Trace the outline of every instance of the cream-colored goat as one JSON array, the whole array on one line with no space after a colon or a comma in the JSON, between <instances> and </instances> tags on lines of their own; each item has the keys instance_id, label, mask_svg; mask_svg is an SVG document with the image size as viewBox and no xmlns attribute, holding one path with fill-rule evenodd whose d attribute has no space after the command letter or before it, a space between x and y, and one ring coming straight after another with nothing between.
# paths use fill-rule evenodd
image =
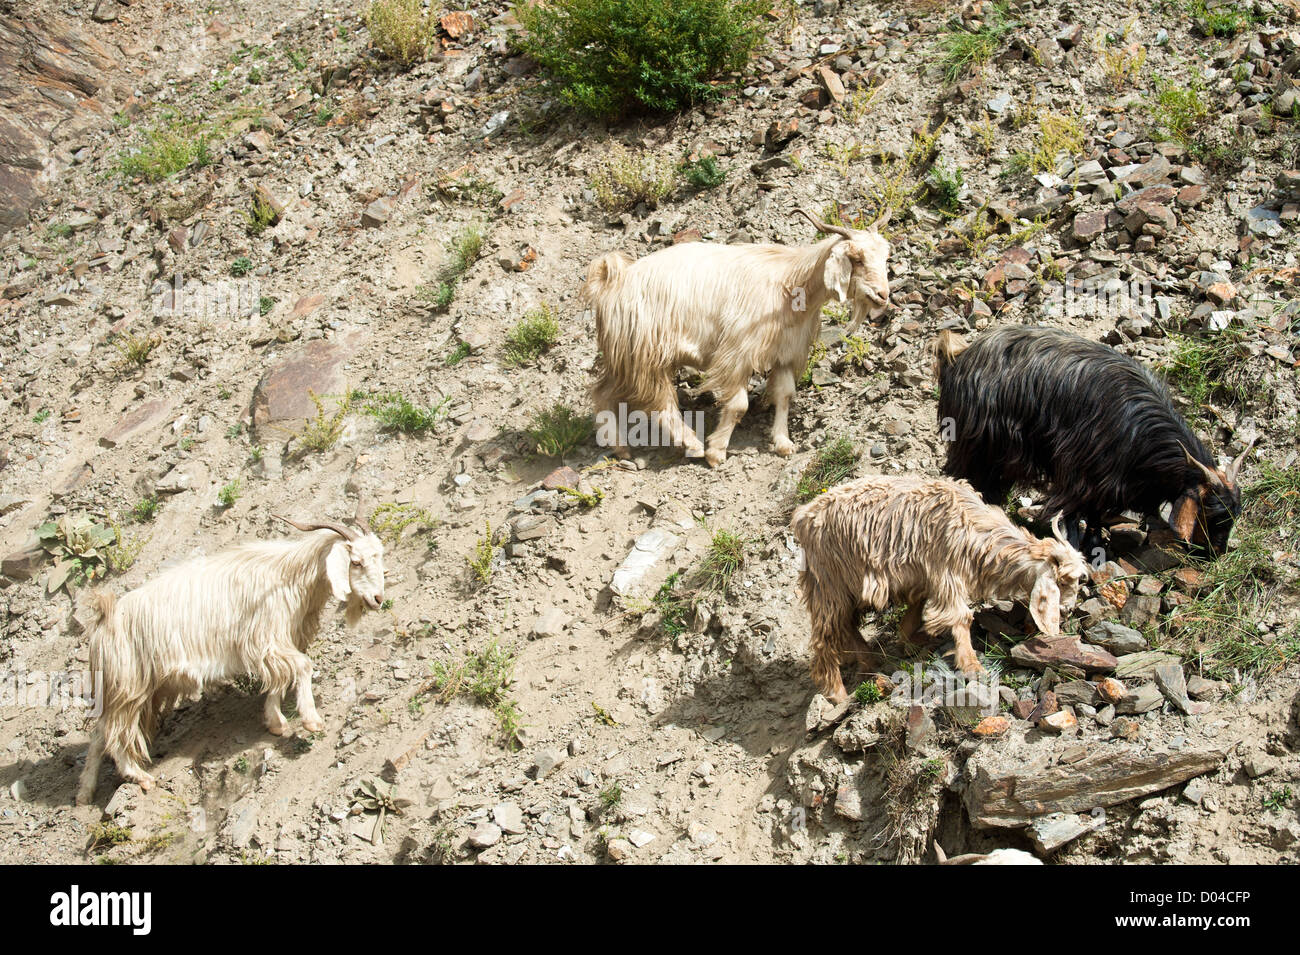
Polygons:
<instances>
[{"instance_id":1,"label":"cream-colored goat","mask_svg":"<svg viewBox=\"0 0 1300 955\"><path fill-rule=\"evenodd\" d=\"M874 225L863 231L827 224L797 210L829 238L805 248L768 244L724 245L698 242L678 244L636 261L622 253L611 253L591 263L583 294L594 307L597 338L601 356L592 393L598 423L629 409L654 414L673 445L684 446L687 457L704 456L711 467L723 463L733 429L748 409L747 387L751 374L767 373L766 399L774 406L773 440L776 452L785 457L795 450L788 433L788 406L820 326L821 307L831 298L852 303L851 334L865 317L877 318L888 308L887 263L889 245ZM721 405L720 422L705 446L682 422L673 378L680 368L689 366L704 373L703 387L714 392ZM615 453L627 456L621 435Z\"/></svg>"},{"instance_id":2,"label":"cream-colored goat","mask_svg":"<svg viewBox=\"0 0 1300 955\"><path fill-rule=\"evenodd\" d=\"M319 630L321 612L329 596L346 603L347 622L354 625L366 607L378 610L384 598L383 545L360 519L361 533L333 521L304 524L284 520L310 535L300 539L251 543L175 567L118 599L108 590L93 594L94 618L89 628L90 669L98 681L102 707L78 787L78 804L92 800L103 753L111 755L122 777L148 791L156 780L140 766L148 760L148 746L160 719L181 698L201 692L204 686L249 674L259 677L267 693L263 712L269 731L281 736L289 729L279 703L291 684L296 684L296 704L306 730L322 729L311 689L312 663L304 652Z\"/></svg>"},{"instance_id":3,"label":"cream-colored goat","mask_svg":"<svg viewBox=\"0 0 1300 955\"><path fill-rule=\"evenodd\" d=\"M1038 539L1012 522L1002 510L987 505L965 480L875 476L837 486L796 510L790 525L803 550L804 565L798 579L812 621L813 677L825 696L837 702L847 697L839 667L864 644L858 628L860 611L904 604L908 607L899 629L906 640L920 628L934 637L951 630L957 667L968 674L982 669L971 643L972 604L987 600L1028 598L1031 617L1043 634L1058 635L1062 616L1072 610L1088 569L1081 555L1068 545L1058 524L1053 526L1054 540Z\"/></svg>"}]
</instances>

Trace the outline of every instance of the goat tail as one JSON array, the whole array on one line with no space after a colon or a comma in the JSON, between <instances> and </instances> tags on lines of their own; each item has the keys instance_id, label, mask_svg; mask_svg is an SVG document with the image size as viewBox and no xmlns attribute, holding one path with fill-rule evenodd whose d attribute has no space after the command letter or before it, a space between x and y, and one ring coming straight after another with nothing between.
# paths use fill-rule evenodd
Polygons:
<instances>
[{"instance_id":1,"label":"goat tail","mask_svg":"<svg viewBox=\"0 0 1300 955\"><path fill-rule=\"evenodd\" d=\"M87 608L89 612L89 618L87 630L92 633L104 626L106 622L111 619L115 611L117 602L116 596L112 591L105 589L98 589L91 594L87 601Z\"/></svg>"},{"instance_id":2,"label":"goat tail","mask_svg":"<svg viewBox=\"0 0 1300 955\"><path fill-rule=\"evenodd\" d=\"M632 264L634 260L624 252L611 252L593 261L588 268L587 278L582 290L583 299L589 303L596 304L614 284L615 285L626 268Z\"/></svg>"},{"instance_id":3,"label":"goat tail","mask_svg":"<svg viewBox=\"0 0 1300 955\"><path fill-rule=\"evenodd\" d=\"M106 752L120 765L148 762L148 743L157 725L160 701L152 694L153 664L133 643L117 611L117 598L110 592L102 589L92 596L92 620L89 630L89 665L101 706L98 731L104 739Z\"/></svg>"},{"instance_id":4,"label":"goat tail","mask_svg":"<svg viewBox=\"0 0 1300 955\"><path fill-rule=\"evenodd\" d=\"M942 373L943 369L949 365L970 345L949 329L944 329L939 335L931 347L934 358L934 373L936 378Z\"/></svg>"}]
</instances>

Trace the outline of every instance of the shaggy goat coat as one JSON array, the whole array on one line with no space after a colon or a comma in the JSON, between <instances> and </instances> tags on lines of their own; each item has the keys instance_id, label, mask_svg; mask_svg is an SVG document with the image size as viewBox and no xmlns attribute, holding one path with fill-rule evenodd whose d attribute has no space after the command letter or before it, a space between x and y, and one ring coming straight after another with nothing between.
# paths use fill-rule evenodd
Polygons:
<instances>
[{"instance_id":1,"label":"shaggy goat coat","mask_svg":"<svg viewBox=\"0 0 1300 955\"><path fill-rule=\"evenodd\" d=\"M1061 614L1072 609L1087 569L1078 553L1059 540L1039 540L1013 523L1001 510L986 505L967 483L945 479L875 476L834 487L795 511L790 526L804 553L799 585L811 619L812 675L822 693L836 702L846 697L839 667L866 646L858 630L861 611L906 604L908 608L900 630L907 639L919 628L934 636L952 631L957 666L967 673L981 670L970 641L973 602L1029 597L1030 614L1043 633L1059 634Z\"/></svg>"},{"instance_id":2,"label":"shaggy goat coat","mask_svg":"<svg viewBox=\"0 0 1300 955\"><path fill-rule=\"evenodd\" d=\"M970 481L988 503L1001 505L1015 485L1049 488L1044 516L1063 515L1070 541L1080 544L1079 519L1087 522L1090 557L1103 518L1128 510L1156 515L1164 503L1173 502L1170 524L1182 540L1223 550L1241 503L1235 481L1240 459L1226 472L1217 470L1212 455L1174 408L1164 385L1144 366L1106 346L1063 331L1048 328L1008 327L989 333L967 347L946 331L936 344L940 432L950 439L944 473Z\"/></svg>"},{"instance_id":3,"label":"shaggy goat coat","mask_svg":"<svg viewBox=\"0 0 1300 955\"><path fill-rule=\"evenodd\" d=\"M684 446L688 456L704 455L711 466L722 463L734 426L748 409L747 388L751 374L769 373L766 398L776 407L772 436L777 453L788 456L795 448L788 435L788 406L818 331L822 306L833 296L853 302L853 328L867 315L882 314L888 297L886 266L889 245L877 232L848 230L851 236L835 235L809 247L756 244L731 246L696 242L673 246L636 261L617 251L592 262L582 294L593 305L600 356L592 396L598 416L617 416L619 403L656 415L674 445ZM688 366L704 372L703 388L713 391L721 403L721 419L705 450L697 437L683 426L674 381L676 370Z\"/></svg>"},{"instance_id":4,"label":"shaggy goat coat","mask_svg":"<svg viewBox=\"0 0 1300 955\"><path fill-rule=\"evenodd\" d=\"M92 595L89 641L91 671L100 679L101 712L81 780L78 801L92 799L100 760L105 751L113 758L122 776L148 789L154 781L140 766L149 760L148 745L162 718L181 698L199 693L208 685L248 674L258 677L267 693L266 716L273 732L283 732L287 726L278 708L282 695L296 682L298 708L308 729L320 728L311 691L311 663L304 651L319 631L321 611L329 598L346 599L348 624L355 624L366 604L375 603L375 582L361 592L351 587L352 566L363 580L383 546L370 534L346 542L333 530L315 530L302 539L248 544L175 567L119 598L104 590ZM378 595L382 595L382 557L378 558Z\"/></svg>"}]
</instances>

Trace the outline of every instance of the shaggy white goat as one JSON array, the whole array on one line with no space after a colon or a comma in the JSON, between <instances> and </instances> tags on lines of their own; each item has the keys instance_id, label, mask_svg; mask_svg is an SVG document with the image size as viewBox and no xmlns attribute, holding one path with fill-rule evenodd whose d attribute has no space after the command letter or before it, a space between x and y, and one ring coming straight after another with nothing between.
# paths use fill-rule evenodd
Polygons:
<instances>
[{"instance_id":1,"label":"shaggy white goat","mask_svg":"<svg viewBox=\"0 0 1300 955\"><path fill-rule=\"evenodd\" d=\"M148 760L148 746L161 718L179 698L200 692L205 685L249 674L258 676L267 692L263 713L269 731L282 736L289 728L279 704L291 684L296 684L296 704L306 730L314 732L323 729L311 689L312 664L304 651L318 633L321 612L329 596L346 603L346 621L354 625L366 607L378 610L384 598L383 544L358 517L359 532L333 521L304 524L280 518L309 535L300 539L251 543L175 567L119 598L102 589L93 595L94 618L89 626L90 669L99 678L102 707L80 780L77 801L83 805L93 798L100 763L105 752L113 758L122 777L148 790L156 782L139 764Z\"/></svg>"},{"instance_id":2,"label":"shaggy white goat","mask_svg":"<svg viewBox=\"0 0 1300 955\"><path fill-rule=\"evenodd\" d=\"M908 605L899 630L906 640L919 628L936 637L950 630L954 639L956 666L968 674L982 669L971 643L972 602L1028 597L1030 615L1043 634L1059 635L1062 614L1071 611L1088 568L1080 554L1067 543L1059 523L1053 523L1054 540L1039 539L1013 523L1001 509L987 505L965 480L875 476L837 486L796 510L790 525L803 550L804 566L798 579L812 621L813 677L825 695L837 703L847 697L839 666L863 644L858 625L862 609L883 610L894 604Z\"/></svg>"},{"instance_id":3,"label":"shaggy white goat","mask_svg":"<svg viewBox=\"0 0 1300 955\"><path fill-rule=\"evenodd\" d=\"M795 450L788 433L789 403L820 327L821 308L831 297L852 303L851 334L865 317L878 318L888 306L887 260L890 246L876 229L855 230L820 222L802 210L796 210L830 237L807 248L768 244L722 245L698 242L677 244L637 261L618 251L592 262L582 294L594 307L600 359L593 391L598 427L605 421L620 420L618 405L653 414L674 445L684 446L687 457L704 456L711 467L723 463L734 426L748 409L747 386L752 373L767 373L766 399L774 406L773 440L776 452L785 457ZM703 447L698 437L683 425L674 384L675 372L686 365L704 373L703 387L713 391L721 405L720 422ZM626 457L625 436L620 433L615 451Z\"/></svg>"}]
</instances>

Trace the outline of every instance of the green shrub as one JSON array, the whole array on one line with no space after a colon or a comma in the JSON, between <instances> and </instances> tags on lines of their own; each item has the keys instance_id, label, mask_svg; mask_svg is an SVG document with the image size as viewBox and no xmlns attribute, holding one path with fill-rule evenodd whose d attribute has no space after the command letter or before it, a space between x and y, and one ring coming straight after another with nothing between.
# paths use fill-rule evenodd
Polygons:
<instances>
[{"instance_id":1,"label":"green shrub","mask_svg":"<svg viewBox=\"0 0 1300 955\"><path fill-rule=\"evenodd\" d=\"M714 188L722 184L725 179L725 172L719 167L715 157L710 155L685 164L682 171L688 183L695 189L701 191Z\"/></svg>"},{"instance_id":2,"label":"green shrub","mask_svg":"<svg viewBox=\"0 0 1300 955\"><path fill-rule=\"evenodd\" d=\"M801 476L796 491L796 498L799 503L806 503L819 495L852 473L860 456L854 445L846 438L840 438L832 443L824 446L818 451Z\"/></svg>"},{"instance_id":3,"label":"green shrub","mask_svg":"<svg viewBox=\"0 0 1300 955\"><path fill-rule=\"evenodd\" d=\"M214 161L208 146L208 140L206 135L179 128L156 130L148 134L144 145L138 149L121 155L118 161L118 170L128 178L142 178L149 182L156 182L169 177L193 165L201 167L209 165Z\"/></svg>"},{"instance_id":4,"label":"green shrub","mask_svg":"<svg viewBox=\"0 0 1300 955\"><path fill-rule=\"evenodd\" d=\"M720 74L742 70L763 38L761 18L772 6L765 0L552 0L545 4L520 5L515 8L525 31L522 46L552 74L562 100L580 111L612 120L632 112L670 112L718 97L725 88L714 81Z\"/></svg>"},{"instance_id":5,"label":"green shrub","mask_svg":"<svg viewBox=\"0 0 1300 955\"><path fill-rule=\"evenodd\" d=\"M534 361L553 346L557 340L559 332L559 325L553 309L546 304L528 312L523 319L509 332L504 349L506 358L509 363L516 365L523 365Z\"/></svg>"},{"instance_id":6,"label":"green shrub","mask_svg":"<svg viewBox=\"0 0 1300 955\"><path fill-rule=\"evenodd\" d=\"M364 17L373 45L386 56L404 65L410 66L429 59L435 48L440 4L434 2L427 11L422 8L422 0L375 0L365 10Z\"/></svg>"}]
</instances>

